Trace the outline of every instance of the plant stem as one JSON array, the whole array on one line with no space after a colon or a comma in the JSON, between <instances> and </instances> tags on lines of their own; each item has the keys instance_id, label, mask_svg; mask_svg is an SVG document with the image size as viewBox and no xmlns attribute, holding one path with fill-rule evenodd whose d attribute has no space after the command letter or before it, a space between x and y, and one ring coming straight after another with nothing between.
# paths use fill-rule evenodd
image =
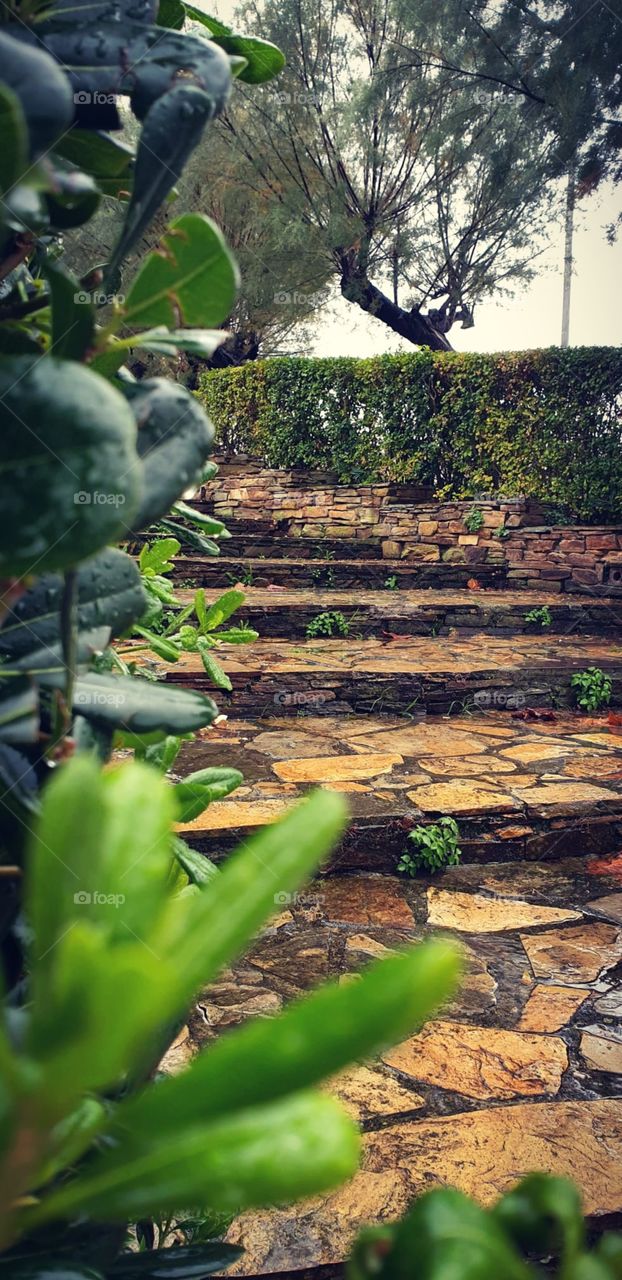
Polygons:
<instances>
[{"instance_id":1,"label":"plant stem","mask_svg":"<svg viewBox=\"0 0 622 1280\"><path fill-rule=\"evenodd\" d=\"M77 571L69 568L64 575L64 584L60 609L60 627L63 657L66 670L65 693L67 730L71 722L74 686L76 675L77 642L76 619L77 593Z\"/></svg>"}]
</instances>

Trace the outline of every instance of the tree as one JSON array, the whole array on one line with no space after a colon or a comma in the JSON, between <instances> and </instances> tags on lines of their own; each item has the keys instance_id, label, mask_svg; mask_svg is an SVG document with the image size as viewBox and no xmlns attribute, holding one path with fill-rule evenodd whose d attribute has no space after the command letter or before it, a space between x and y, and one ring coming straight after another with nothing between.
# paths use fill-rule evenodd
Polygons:
<instances>
[{"instance_id":1,"label":"tree","mask_svg":"<svg viewBox=\"0 0 622 1280\"><path fill-rule=\"evenodd\" d=\"M543 182L555 136L524 110L522 99L488 83L476 93L463 74L437 60L415 57L412 15L402 13L391 0L288 0L277 5L269 0L260 19L286 53L286 67L275 88L266 88L230 111L222 123L273 198L321 247L344 297L411 342L442 350L450 347L447 335L456 320L472 326L475 305L494 291L531 275L535 244L549 222L556 192ZM436 22L442 36L455 9L454 0L442 0Z\"/></svg>"},{"instance_id":2,"label":"tree","mask_svg":"<svg viewBox=\"0 0 622 1280\"><path fill-rule=\"evenodd\" d=\"M175 376L194 388L198 369L234 366L259 357L282 354L291 350L294 333L298 346L308 336L305 326L324 299L330 265L318 247L311 243L302 223L289 218L281 203L275 202L244 155L232 147L227 136L213 132L198 145L176 186L176 206L209 214L221 228L240 268L241 282L233 310L224 322L231 335L207 360L180 352ZM107 198L89 223L65 235L63 260L80 276L94 261L107 259L117 238L124 213L117 200ZM130 280L142 258L157 247L172 210L160 211L123 266L121 289ZM158 357L145 358L142 352L133 370L160 372L166 367ZM133 143L136 130L130 113L123 113L125 136Z\"/></svg>"}]
</instances>

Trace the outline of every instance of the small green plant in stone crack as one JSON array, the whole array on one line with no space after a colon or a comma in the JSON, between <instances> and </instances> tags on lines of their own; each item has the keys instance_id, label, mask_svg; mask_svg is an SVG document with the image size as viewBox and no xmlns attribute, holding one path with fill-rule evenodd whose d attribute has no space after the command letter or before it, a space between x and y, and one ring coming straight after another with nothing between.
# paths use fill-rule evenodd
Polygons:
<instances>
[{"instance_id":1,"label":"small green plant in stone crack","mask_svg":"<svg viewBox=\"0 0 622 1280\"><path fill-rule=\"evenodd\" d=\"M475 534L484 526L484 519L483 512L478 508L474 506L464 517L464 523L465 527L470 534Z\"/></svg>"},{"instance_id":2,"label":"small green plant in stone crack","mask_svg":"<svg viewBox=\"0 0 622 1280\"><path fill-rule=\"evenodd\" d=\"M0 1143L0 1271L17 1280L43 1280L44 1275L90 1280L204 1276L235 1261L239 1250L209 1238L176 1255L144 1242L175 1218L191 1225L200 1211L202 1224L328 1190L355 1173L361 1145L357 1127L337 1102L314 1087L341 1070L412 1034L454 992L459 967L457 950L436 940L372 963L355 984L331 983L293 1003L277 1018L250 1021L208 1047L177 1075L161 1078L155 1070L199 990L235 961L273 912L279 893L294 894L341 837L347 817L342 797L318 792L239 849L209 878L190 886L174 865L172 823L179 818L178 792L144 764L126 763L104 774L92 755L82 755L55 772L31 827L25 861L26 978L18 974L20 1014L18 1031L15 991L9 991L0 1014L3 1097ZM140 1258L128 1249L128 1223L141 1233Z\"/></svg>"},{"instance_id":3,"label":"small green plant in stone crack","mask_svg":"<svg viewBox=\"0 0 622 1280\"><path fill-rule=\"evenodd\" d=\"M577 705L586 712L596 712L610 703L612 692L612 680L601 668L591 667L583 671L576 673L571 680L571 685L575 693Z\"/></svg>"},{"instance_id":4,"label":"small green plant in stone crack","mask_svg":"<svg viewBox=\"0 0 622 1280\"><path fill-rule=\"evenodd\" d=\"M510 535L510 531L504 524L500 524L493 532L493 536L501 540L507 539Z\"/></svg>"},{"instance_id":5,"label":"small green plant in stone crack","mask_svg":"<svg viewBox=\"0 0 622 1280\"><path fill-rule=\"evenodd\" d=\"M242 591L228 590L208 607L203 588L197 590L191 603L185 606L179 601L165 576L173 567L172 557L179 552L179 542L173 538L165 538L144 546L139 559L142 581L150 602L147 611L133 627L133 634L146 642L144 646L165 661L176 663L184 652L197 652L200 656L205 670L217 688L231 692L231 682L211 651L222 643L233 644L253 643L259 635L245 623L224 629L219 629L246 600Z\"/></svg>"},{"instance_id":6,"label":"small green plant in stone crack","mask_svg":"<svg viewBox=\"0 0 622 1280\"><path fill-rule=\"evenodd\" d=\"M311 579L315 586L329 588L333 588L335 584L335 575L334 570L329 563L324 563L313 566L311 570Z\"/></svg>"},{"instance_id":7,"label":"small green plant in stone crack","mask_svg":"<svg viewBox=\"0 0 622 1280\"><path fill-rule=\"evenodd\" d=\"M384 584L384 588L391 591L395 591L399 589L399 583L398 579L396 575L390 575L385 579Z\"/></svg>"},{"instance_id":8,"label":"small green plant in stone crack","mask_svg":"<svg viewBox=\"0 0 622 1280\"><path fill-rule=\"evenodd\" d=\"M457 865L461 858L461 850L459 844L460 834L456 821L450 817L443 817L436 824L415 826L408 836L408 847L401 856L397 865L397 870L412 877L422 870L432 874L444 867Z\"/></svg>"},{"instance_id":9,"label":"small green plant in stone crack","mask_svg":"<svg viewBox=\"0 0 622 1280\"><path fill-rule=\"evenodd\" d=\"M529 624L545 629L551 626L553 621L552 615L549 607L545 605L533 609L524 614L524 621Z\"/></svg>"},{"instance_id":10,"label":"small green plant in stone crack","mask_svg":"<svg viewBox=\"0 0 622 1280\"><path fill-rule=\"evenodd\" d=\"M618 1280L622 1274L622 1235L607 1231L590 1249L579 1191L571 1181L540 1172L529 1174L487 1209L455 1188L445 1187L432 1190L419 1197L399 1222L366 1228L358 1237L345 1273L347 1280L401 1280L405 1277L443 1280L534 1280L542 1280L545 1273L538 1261L546 1259L546 1275L561 1280Z\"/></svg>"},{"instance_id":11,"label":"small green plant in stone crack","mask_svg":"<svg viewBox=\"0 0 622 1280\"><path fill-rule=\"evenodd\" d=\"M336 636L347 636L350 632L350 622L341 611L326 611L317 615L307 624L306 635L308 639L323 638L330 638Z\"/></svg>"}]
</instances>

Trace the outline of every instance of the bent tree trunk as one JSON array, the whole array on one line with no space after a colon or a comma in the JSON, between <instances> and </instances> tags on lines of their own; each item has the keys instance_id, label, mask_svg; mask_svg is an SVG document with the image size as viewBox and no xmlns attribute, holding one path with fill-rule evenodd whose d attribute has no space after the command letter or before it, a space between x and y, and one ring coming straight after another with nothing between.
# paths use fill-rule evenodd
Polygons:
<instances>
[{"instance_id":1,"label":"bent tree trunk","mask_svg":"<svg viewBox=\"0 0 622 1280\"><path fill-rule=\"evenodd\" d=\"M407 310L399 306L368 280L364 272L359 268L355 267L346 259L341 259L341 294L349 301L356 304L364 311L376 317L399 335L415 345L425 346L436 351L449 351L453 349L446 336L441 330L436 328L432 320L415 308Z\"/></svg>"}]
</instances>

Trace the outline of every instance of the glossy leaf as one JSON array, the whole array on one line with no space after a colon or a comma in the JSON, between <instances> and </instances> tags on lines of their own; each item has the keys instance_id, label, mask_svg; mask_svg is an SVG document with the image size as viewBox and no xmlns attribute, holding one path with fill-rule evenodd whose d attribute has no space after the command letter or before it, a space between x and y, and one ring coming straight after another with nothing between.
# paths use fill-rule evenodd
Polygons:
<instances>
[{"instance_id":1,"label":"glossy leaf","mask_svg":"<svg viewBox=\"0 0 622 1280\"><path fill-rule=\"evenodd\" d=\"M210 678L216 688L228 692L232 692L233 686L230 678L212 654L209 647L203 638L198 636L196 642L196 646L201 658L205 672Z\"/></svg>"},{"instance_id":2,"label":"glossy leaf","mask_svg":"<svg viewBox=\"0 0 622 1280\"><path fill-rule=\"evenodd\" d=\"M209 516L183 501L177 501L173 506L173 512L194 524L212 537L221 537L226 539L231 536L223 523L213 517Z\"/></svg>"},{"instance_id":3,"label":"glossy leaf","mask_svg":"<svg viewBox=\"0 0 622 1280\"><path fill-rule=\"evenodd\" d=\"M138 424L137 451L143 462L143 500L135 517L133 527L138 532L148 527L165 514L174 502L197 478L210 450L213 439L213 428L197 401L185 388L163 378L156 378L125 386L124 391Z\"/></svg>"},{"instance_id":4,"label":"glossy leaf","mask_svg":"<svg viewBox=\"0 0 622 1280\"><path fill-rule=\"evenodd\" d=\"M244 592L233 589L226 592L221 596L207 609L202 624L202 629L207 632L213 631L229 618L245 601L246 597Z\"/></svg>"},{"instance_id":5,"label":"glossy leaf","mask_svg":"<svg viewBox=\"0 0 622 1280\"><path fill-rule=\"evenodd\" d=\"M211 699L197 692L128 677L89 673L76 681L73 706L75 712L87 718L120 727L129 732L140 735L157 731L167 735L176 735L198 730L210 724L218 713L218 709Z\"/></svg>"},{"instance_id":6,"label":"glossy leaf","mask_svg":"<svg viewBox=\"0 0 622 1280\"><path fill-rule=\"evenodd\" d=\"M114 637L122 634L144 611L146 599L137 567L130 557L116 548L107 548L80 566L77 576L77 614L76 621L78 632L89 633L106 619L109 631ZM56 657L60 643L59 614L64 581L58 574L45 574L16 602L0 631L0 663L13 664L48 650Z\"/></svg>"},{"instance_id":7,"label":"glossy leaf","mask_svg":"<svg viewBox=\"0 0 622 1280\"><path fill-rule=\"evenodd\" d=\"M271 42L257 38L237 35L216 19L191 4L185 4L186 13L188 18L208 28L214 41L230 55L238 55L246 60L248 66L239 73L240 80L252 84L259 84L273 79L285 66L285 58L282 52Z\"/></svg>"},{"instance_id":8,"label":"glossy leaf","mask_svg":"<svg viewBox=\"0 0 622 1280\"><path fill-rule=\"evenodd\" d=\"M55 140L68 129L74 114L74 104L70 83L55 61L43 49L29 46L20 42L16 37L19 30L17 26L9 32L5 26L0 32L0 64L2 68L2 80L19 101L28 130L29 153L32 157L48 150Z\"/></svg>"},{"instance_id":9,"label":"glossy leaf","mask_svg":"<svg viewBox=\"0 0 622 1280\"><path fill-rule=\"evenodd\" d=\"M384 1261L383 1274L386 1280L410 1280L414 1274L421 1280L435 1280L439 1276L459 1276L461 1280L489 1280L492 1276L510 1280L533 1280L532 1270L517 1254L502 1229L486 1211L459 1191L450 1187L428 1192L419 1199L396 1227L393 1243Z\"/></svg>"},{"instance_id":10,"label":"glossy leaf","mask_svg":"<svg viewBox=\"0 0 622 1280\"><path fill-rule=\"evenodd\" d=\"M118 1125L146 1141L151 1133L163 1138L169 1128L181 1127L209 1117L256 1106L312 1085L338 1072L350 1061L366 1058L412 1033L455 989L460 966L458 949L445 942L428 942L408 952L388 957L369 966L355 984L329 984L289 1005L278 1018L257 1020L217 1041L194 1060L183 1076L163 1080L158 1087L124 1103L118 1113ZM288 897L274 894L273 911ZM226 865L220 874L218 888L227 871ZM251 1060L253 1072L242 1069Z\"/></svg>"},{"instance_id":11,"label":"glossy leaf","mask_svg":"<svg viewBox=\"0 0 622 1280\"><path fill-rule=\"evenodd\" d=\"M35 1223L87 1212L94 1220L121 1221L156 1213L165 1205L170 1208L204 1207L223 1212L237 1212L249 1207L284 1203L329 1189L356 1172L360 1142L357 1126L331 1097L299 1094L261 1110L252 1110L172 1135L147 1156L127 1157L122 1142L117 1149L95 1156L81 1177L53 1192L33 1213Z\"/></svg>"},{"instance_id":12,"label":"glossy leaf","mask_svg":"<svg viewBox=\"0 0 622 1280\"><path fill-rule=\"evenodd\" d=\"M179 823L189 823L201 814L212 802L223 799L243 783L243 776L238 770L229 768L207 768L188 775L180 782L176 784L173 789Z\"/></svg>"},{"instance_id":13,"label":"glossy leaf","mask_svg":"<svg viewBox=\"0 0 622 1280\"><path fill-rule=\"evenodd\" d=\"M181 0L159 0L157 15L158 26L178 30L182 30L186 16L185 11L185 7Z\"/></svg>"},{"instance_id":14,"label":"glossy leaf","mask_svg":"<svg viewBox=\"0 0 622 1280\"><path fill-rule=\"evenodd\" d=\"M0 513L0 574L19 576L75 564L121 536L138 504L140 479L135 448L135 424L125 399L102 379L78 364L68 364L52 357L41 360L27 356L3 359L0 371L0 389L4 418L3 455L3 483L5 496ZM35 504L30 497L34 491L39 497Z\"/></svg>"},{"instance_id":15,"label":"glossy leaf","mask_svg":"<svg viewBox=\"0 0 622 1280\"><path fill-rule=\"evenodd\" d=\"M81 361L93 341L95 321L94 310L89 297L81 288L79 282L63 267L48 258L42 270L49 286L52 315L52 328L50 353L60 359L72 359Z\"/></svg>"},{"instance_id":16,"label":"glossy leaf","mask_svg":"<svg viewBox=\"0 0 622 1280\"><path fill-rule=\"evenodd\" d=\"M28 136L25 120L19 99L15 93L8 85L0 83L0 127L3 145L0 155L0 194L4 194L17 183L26 168L28 149ZM0 52L2 49L2 37L0 32Z\"/></svg>"},{"instance_id":17,"label":"glossy leaf","mask_svg":"<svg viewBox=\"0 0 622 1280\"><path fill-rule=\"evenodd\" d=\"M189 213L178 218L164 235L161 249L149 256L130 287L124 310L125 323L129 325L163 325L175 328L180 324L209 327L223 322L233 309L239 281L237 268L220 231L210 219L199 213Z\"/></svg>"},{"instance_id":18,"label":"glossy leaf","mask_svg":"<svg viewBox=\"0 0 622 1280\"><path fill-rule=\"evenodd\" d=\"M200 887L209 883L218 874L218 870L214 863L206 857L190 847L180 837L173 837L173 851L178 862L186 873L191 883Z\"/></svg>"},{"instance_id":19,"label":"glossy leaf","mask_svg":"<svg viewBox=\"0 0 622 1280\"><path fill-rule=\"evenodd\" d=\"M38 736L39 724L38 697L35 687L27 677L0 682L0 742L7 742L22 745L35 742Z\"/></svg>"},{"instance_id":20,"label":"glossy leaf","mask_svg":"<svg viewBox=\"0 0 622 1280\"><path fill-rule=\"evenodd\" d=\"M93 178L99 190L104 194L117 197L124 192L129 194L132 188L133 178L134 152L124 144L104 133L91 130L82 130L74 128L61 137L55 145L55 152L64 157Z\"/></svg>"}]
</instances>

